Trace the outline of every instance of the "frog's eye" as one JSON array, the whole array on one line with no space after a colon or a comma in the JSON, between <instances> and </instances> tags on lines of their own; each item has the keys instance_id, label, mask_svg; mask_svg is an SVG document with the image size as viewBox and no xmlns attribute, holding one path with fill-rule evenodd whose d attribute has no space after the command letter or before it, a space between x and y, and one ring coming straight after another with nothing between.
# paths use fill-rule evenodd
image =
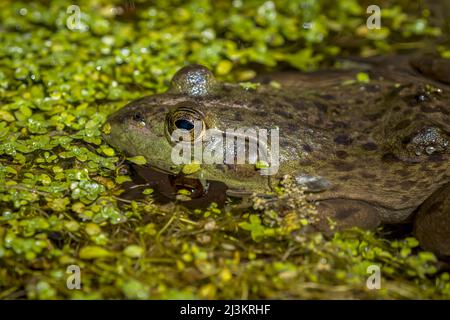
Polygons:
<instances>
[{"instance_id":1,"label":"frog's eye","mask_svg":"<svg viewBox=\"0 0 450 320\"><path fill-rule=\"evenodd\" d=\"M183 94L191 96L205 96L210 94L214 91L217 86L217 83L211 71L207 68L201 65L197 65L193 64L185 67L179 70L174 76L171 82L171 89L174 93Z\"/></svg>"},{"instance_id":2,"label":"frog's eye","mask_svg":"<svg viewBox=\"0 0 450 320\"><path fill-rule=\"evenodd\" d=\"M166 124L167 132L171 137L171 141L194 141L202 137L205 131L206 127L203 119L204 117L202 113L191 106L181 105L175 110L169 113L166 118Z\"/></svg>"}]
</instances>

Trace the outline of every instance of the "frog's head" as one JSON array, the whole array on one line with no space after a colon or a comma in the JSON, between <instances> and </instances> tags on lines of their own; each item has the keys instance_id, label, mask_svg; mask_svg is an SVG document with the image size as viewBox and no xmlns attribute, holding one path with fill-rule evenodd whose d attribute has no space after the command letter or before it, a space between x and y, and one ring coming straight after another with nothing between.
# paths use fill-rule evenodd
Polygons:
<instances>
[{"instance_id":1,"label":"frog's head","mask_svg":"<svg viewBox=\"0 0 450 320\"><path fill-rule=\"evenodd\" d=\"M219 83L207 68L197 65L192 65L179 70L174 76L169 90L165 93L142 98L132 102L111 116L108 121L111 127L110 134L104 137L108 143L129 156L143 155L151 167L169 174L188 176L196 179L221 181L238 193L246 193L257 190L265 191L269 189L267 175L262 175L260 169L254 163L230 164L224 155L222 163L215 160L205 164L204 157L200 158L200 166L196 165L186 168L186 161L182 162L180 155L186 155L186 149L182 148L191 146L193 156L195 148L201 140L201 149L210 148L220 143L226 148L225 138L222 142L219 137L227 130L235 127L233 121L236 111L236 101L243 102L248 93L240 86L231 86ZM190 160L198 158L191 156Z\"/></svg>"}]
</instances>

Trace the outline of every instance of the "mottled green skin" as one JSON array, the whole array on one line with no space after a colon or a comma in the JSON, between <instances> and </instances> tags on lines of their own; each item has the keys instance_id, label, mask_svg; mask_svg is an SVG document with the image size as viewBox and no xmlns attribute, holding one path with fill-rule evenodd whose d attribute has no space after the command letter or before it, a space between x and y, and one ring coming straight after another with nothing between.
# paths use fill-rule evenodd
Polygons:
<instances>
[{"instance_id":1,"label":"mottled green skin","mask_svg":"<svg viewBox=\"0 0 450 320\"><path fill-rule=\"evenodd\" d=\"M181 167L173 168L170 155L172 146L165 131L166 115L184 102L189 102L191 108L201 110L207 127L221 129L243 127L280 129L280 168L276 176L261 176L255 165L205 165L192 176L212 180L222 181L228 185L232 193L268 192L284 174L322 177L332 184L321 192L312 193L311 198L320 200L325 204L324 208L333 207L334 215L344 217L364 208L361 220L371 219L364 216L368 212L375 218L372 224L404 222L431 195L450 180L448 136L450 129L450 90L446 85L433 82L407 66L391 68L386 64L382 67L372 67L367 70L371 79L369 83L355 82L357 70L307 74L280 74L261 79L263 83L274 79L283 85L279 88L266 84L262 84L255 89L246 89L239 85L217 83L207 71L198 66L189 67L178 72L168 92L143 98L132 102L110 118L111 134L107 139L112 145L130 155L144 155L151 166L177 174ZM209 80L190 92L188 76L198 71ZM425 88L429 83L434 83L434 88Z\"/></svg>"}]
</instances>

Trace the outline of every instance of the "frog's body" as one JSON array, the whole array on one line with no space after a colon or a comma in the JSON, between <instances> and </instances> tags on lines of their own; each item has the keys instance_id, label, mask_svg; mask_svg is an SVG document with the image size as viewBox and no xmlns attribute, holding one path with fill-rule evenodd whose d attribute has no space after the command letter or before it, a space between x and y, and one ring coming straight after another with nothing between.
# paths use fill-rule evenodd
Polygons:
<instances>
[{"instance_id":1,"label":"frog's body","mask_svg":"<svg viewBox=\"0 0 450 320\"><path fill-rule=\"evenodd\" d=\"M411 70L398 68L369 69L370 82L356 81L356 71L344 71L310 74L294 74L274 76L262 81L277 80L282 87L264 83L252 89L236 85L218 83L206 68L199 66L189 66L179 71L172 81L172 88L166 93L143 98L131 103L110 118L111 134L107 139L111 144L129 155L145 155L150 165L166 172L178 174L181 168L173 165L171 155L173 145L169 135L177 120L187 121L183 126L200 119L205 127L224 131L231 128L279 129L279 170L274 176L262 175L255 165L203 164L193 177L224 182L232 194L268 193L283 175L289 174L312 191L311 197L319 201L322 211L344 221L343 226L355 225L370 228L382 223L398 223L410 220L417 208L438 191L448 194L446 185L450 180L449 150L450 114L450 89L443 84L429 86L432 81ZM442 255L450 255L450 243L443 252L437 252ZM450 215L449 208L440 208L439 212ZM446 230L450 231L450 218L446 219Z\"/></svg>"}]
</instances>

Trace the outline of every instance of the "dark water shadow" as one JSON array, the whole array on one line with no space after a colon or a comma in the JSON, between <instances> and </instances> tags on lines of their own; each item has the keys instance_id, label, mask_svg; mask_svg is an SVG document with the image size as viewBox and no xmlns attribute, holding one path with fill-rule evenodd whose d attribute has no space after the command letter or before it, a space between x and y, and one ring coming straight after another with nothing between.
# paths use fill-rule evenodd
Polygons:
<instances>
[{"instance_id":1,"label":"dark water shadow","mask_svg":"<svg viewBox=\"0 0 450 320\"><path fill-rule=\"evenodd\" d=\"M228 188L224 183L215 181L208 181L206 190L197 179L193 179L172 175L166 174L146 166L142 166L132 165L130 171L132 180L123 184L125 191L120 197L127 200L135 200L144 199L145 195L142 192L146 189L150 188L154 190L152 197L156 203L163 204L176 201L181 202L186 207L192 209L201 209L206 208L214 202L220 207L223 207L227 201L227 197L226 192ZM181 201L176 197L179 189L185 189L191 192L191 200Z\"/></svg>"}]
</instances>

